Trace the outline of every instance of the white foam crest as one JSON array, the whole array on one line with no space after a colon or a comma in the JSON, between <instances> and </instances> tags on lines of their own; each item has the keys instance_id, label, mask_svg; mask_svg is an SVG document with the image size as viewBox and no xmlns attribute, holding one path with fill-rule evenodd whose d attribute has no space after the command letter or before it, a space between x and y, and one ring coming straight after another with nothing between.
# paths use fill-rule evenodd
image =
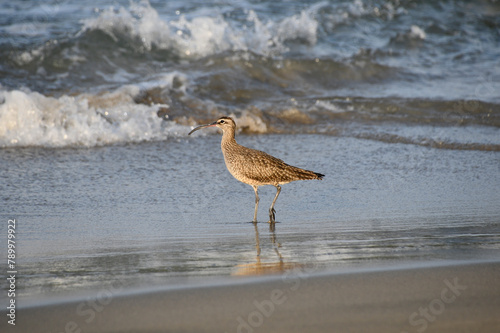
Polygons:
<instances>
[{"instance_id":1,"label":"white foam crest","mask_svg":"<svg viewBox=\"0 0 500 333\"><path fill-rule=\"evenodd\" d=\"M424 30L418 26L414 25L412 25L409 34L410 38L419 39L423 40L426 39L426 34Z\"/></svg>"},{"instance_id":2,"label":"white foam crest","mask_svg":"<svg viewBox=\"0 0 500 333\"><path fill-rule=\"evenodd\" d=\"M0 147L30 146L49 147L65 147L76 146L91 147L117 143L136 142L165 139L171 136L175 136L177 131L184 132L184 128L171 122L165 121L157 116L158 106L150 106L142 104L136 104L133 99L139 92L139 88L135 86L125 86L117 90L97 95L91 95L85 94L77 96L64 95L57 98L45 96L39 93L19 90L5 91L0 91L0 124Z\"/></svg>"},{"instance_id":3,"label":"white foam crest","mask_svg":"<svg viewBox=\"0 0 500 333\"><path fill-rule=\"evenodd\" d=\"M152 46L162 49L168 49L178 53L181 57L194 58L200 58L228 51L251 51L266 56L275 56L287 51L286 42L292 40L300 40L312 45L316 44L318 23L315 17L315 12L320 9L315 7L279 21L272 21L262 22L254 11L248 11L247 25L244 23L227 21L223 16L200 16L189 19L183 14L176 19L165 22L147 0L139 3L132 3L129 9L123 7L106 9L96 18L87 19L82 21L83 25L79 35L91 30L101 30L117 41L124 35L135 41L139 39L146 50L151 50Z\"/></svg>"},{"instance_id":4,"label":"white foam crest","mask_svg":"<svg viewBox=\"0 0 500 333\"><path fill-rule=\"evenodd\" d=\"M309 11L302 11L299 15L295 15L291 17L285 19L278 25L277 30L277 34L282 41L298 39L302 39L308 42L308 44L312 45L316 44L317 40L317 33L318 23Z\"/></svg>"},{"instance_id":5,"label":"white foam crest","mask_svg":"<svg viewBox=\"0 0 500 333\"><path fill-rule=\"evenodd\" d=\"M227 22L220 17L213 18L207 17L198 17L189 21L182 15L178 21L170 22L177 30L174 37L178 51L183 55L189 57L201 57L219 53L232 49L236 45L242 47L237 37L233 34L231 29Z\"/></svg>"},{"instance_id":6,"label":"white foam crest","mask_svg":"<svg viewBox=\"0 0 500 333\"><path fill-rule=\"evenodd\" d=\"M266 133L268 129L266 124L264 122L259 116L254 114L250 110L246 110L242 112L241 117L238 117L234 114L229 115L235 120L239 129L247 128L250 132L259 133Z\"/></svg>"},{"instance_id":7,"label":"white foam crest","mask_svg":"<svg viewBox=\"0 0 500 333\"><path fill-rule=\"evenodd\" d=\"M352 106L346 107L348 108L343 108L335 104L328 101L320 100L316 100L315 104L314 104L316 108L324 109L330 112L331 113L342 113L355 111L354 110Z\"/></svg>"},{"instance_id":8,"label":"white foam crest","mask_svg":"<svg viewBox=\"0 0 500 333\"><path fill-rule=\"evenodd\" d=\"M113 8L109 8L103 11L97 18L93 18L82 20L83 26L78 35L80 35L89 30L102 30L116 41L120 38L116 34L128 34L130 38L140 40L146 50L150 50L153 44L162 49L170 48L172 45L171 33L168 24L160 19L157 11L152 8L147 1L141 1L138 5L132 2L129 10L121 6L117 11Z\"/></svg>"}]
</instances>

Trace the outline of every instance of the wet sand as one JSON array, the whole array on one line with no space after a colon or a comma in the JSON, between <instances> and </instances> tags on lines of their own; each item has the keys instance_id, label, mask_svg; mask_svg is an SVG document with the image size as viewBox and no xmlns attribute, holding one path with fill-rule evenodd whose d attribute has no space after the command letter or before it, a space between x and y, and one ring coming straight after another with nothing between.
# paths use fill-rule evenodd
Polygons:
<instances>
[{"instance_id":1,"label":"wet sand","mask_svg":"<svg viewBox=\"0 0 500 333\"><path fill-rule=\"evenodd\" d=\"M139 290L122 294L107 288L87 297L63 302L18 309L15 329L9 327L9 332L95 332L331 332L493 332L500 331L500 261L460 262L385 269L334 272L311 275L300 269L291 270L280 276L237 280L230 284L171 289ZM7 325L4 319L1 327Z\"/></svg>"}]
</instances>

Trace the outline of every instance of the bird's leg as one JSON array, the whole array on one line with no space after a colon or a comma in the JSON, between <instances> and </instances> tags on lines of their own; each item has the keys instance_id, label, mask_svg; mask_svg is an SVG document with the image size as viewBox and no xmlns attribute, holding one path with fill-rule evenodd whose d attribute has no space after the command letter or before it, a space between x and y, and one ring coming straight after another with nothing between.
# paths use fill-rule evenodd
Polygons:
<instances>
[{"instance_id":1,"label":"bird's leg","mask_svg":"<svg viewBox=\"0 0 500 333\"><path fill-rule=\"evenodd\" d=\"M258 186L252 186L254 190L255 194L255 206L254 217L253 222L257 223L257 214L259 201L258 190Z\"/></svg>"},{"instance_id":2,"label":"bird's leg","mask_svg":"<svg viewBox=\"0 0 500 333\"><path fill-rule=\"evenodd\" d=\"M281 189L281 188L279 185L275 185L277 189L277 192L275 197L273 201L269 210L269 215L270 219L269 223L274 223L275 221L275 214L276 212L274 208L275 203L280 193Z\"/></svg>"}]
</instances>

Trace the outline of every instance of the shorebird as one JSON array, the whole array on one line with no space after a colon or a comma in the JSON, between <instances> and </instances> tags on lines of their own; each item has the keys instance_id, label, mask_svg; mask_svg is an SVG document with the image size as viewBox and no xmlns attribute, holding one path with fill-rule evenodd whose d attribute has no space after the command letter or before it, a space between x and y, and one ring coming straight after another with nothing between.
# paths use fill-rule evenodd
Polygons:
<instances>
[{"instance_id":1,"label":"shorebird","mask_svg":"<svg viewBox=\"0 0 500 333\"><path fill-rule=\"evenodd\" d=\"M287 164L281 160L264 152L239 145L235 139L235 135L236 123L231 117L222 117L212 123L198 126L189 132L188 136L200 129L210 127L216 127L222 130L221 148L228 171L238 180L253 187L255 194L255 209L253 222L257 222L257 214L259 201L258 190L258 186L268 185L272 185L276 187L277 191L275 196L269 209L269 223L275 223L275 211L274 206L281 190L281 185L300 180L322 179L325 175L293 166Z\"/></svg>"}]
</instances>

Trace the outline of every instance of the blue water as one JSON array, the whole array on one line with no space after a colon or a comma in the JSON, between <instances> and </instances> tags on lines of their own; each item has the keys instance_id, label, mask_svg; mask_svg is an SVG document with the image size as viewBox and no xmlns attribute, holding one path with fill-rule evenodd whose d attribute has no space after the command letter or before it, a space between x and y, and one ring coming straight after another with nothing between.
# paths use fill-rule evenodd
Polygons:
<instances>
[{"instance_id":1,"label":"blue water","mask_svg":"<svg viewBox=\"0 0 500 333\"><path fill-rule=\"evenodd\" d=\"M255 272L268 272L279 267L296 267L313 272L353 266L377 266L434 261L497 258L500 247L500 211L498 207L500 180L500 44L500 4L490 1L241 1L232 3L180 1L83 1L27 1L0 3L0 191L2 226L15 217L18 227L19 296L29 299L82 292L119 282L124 286L181 285ZM265 151L295 165L326 174L325 180L286 184L276 205L278 223L273 231L267 224L267 209L274 195L274 187L262 188L258 225L252 225L254 198L252 187L235 181L225 168L216 131L186 135L196 125L214 120L220 115L233 115L238 125L237 139L242 144ZM0 228L1 246L6 241L7 227Z\"/></svg>"},{"instance_id":2,"label":"blue water","mask_svg":"<svg viewBox=\"0 0 500 333\"><path fill-rule=\"evenodd\" d=\"M499 150L500 85L499 4L491 1L350 1L324 1L241 1L234 3L175 1L47 1L2 2L0 9L0 146L89 147L120 143L164 140L171 137L182 137L189 127L220 115L231 114L251 133L319 133L457 149Z\"/></svg>"}]
</instances>

